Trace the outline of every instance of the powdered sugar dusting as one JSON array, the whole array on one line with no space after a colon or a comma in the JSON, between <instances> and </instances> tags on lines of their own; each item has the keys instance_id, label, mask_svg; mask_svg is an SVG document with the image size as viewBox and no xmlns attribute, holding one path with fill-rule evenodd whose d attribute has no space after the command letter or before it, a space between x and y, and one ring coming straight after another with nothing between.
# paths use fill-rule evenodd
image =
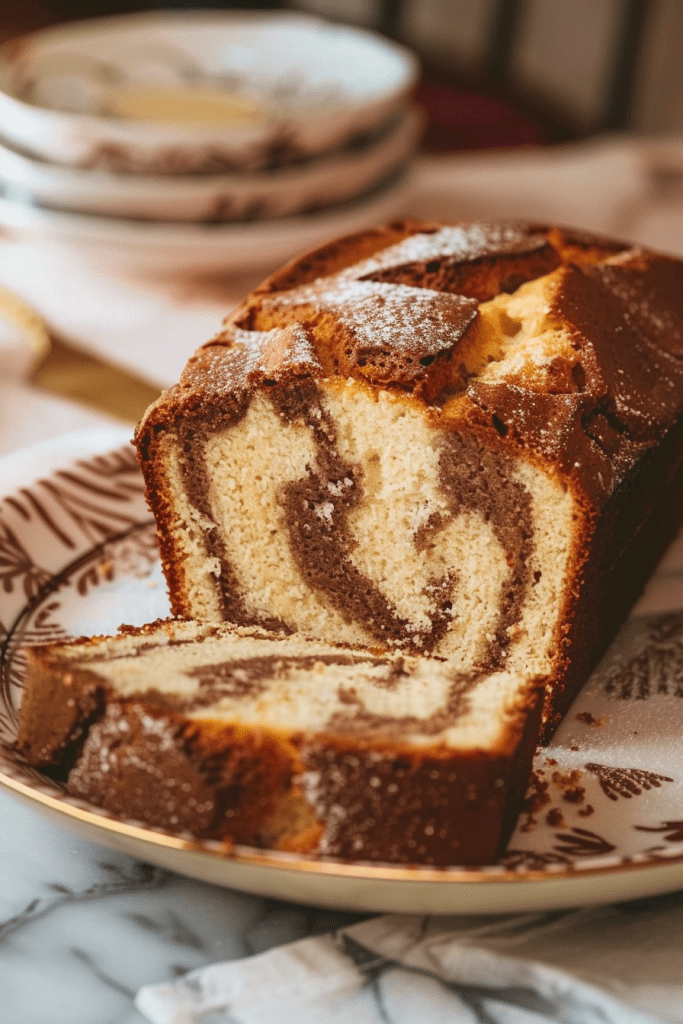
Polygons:
<instances>
[{"instance_id":1,"label":"powdered sugar dusting","mask_svg":"<svg viewBox=\"0 0 683 1024\"><path fill-rule=\"evenodd\" d=\"M615 274L607 272L607 278L610 288L623 303L625 308L624 317L627 323L635 326L642 325L648 337L668 336L668 344L677 351L683 350L683 336L680 320L670 309L663 308L655 288L648 289L644 295L644 284L641 279L631 280L619 277ZM661 354L665 357L674 358L671 353L664 350Z\"/></svg>"},{"instance_id":2,"label":"powdered sugar dusting","mask_svg":"<svg viewBox=\"0 0 683 1024\"><path fill-rule=\"evenodd\" d=\"M340 322L349 329L361 353L389 352L404 359L411 356L418 360L452 348L476 316L477 300L448 292L371 279L373 274L399 266L445 258L457 262L470 262L487 255L531 251L547 243L544 236L532 234L515 225L474 225L444 227L434 232L417 233L336 274L267 298L264 305L278 308L310 305L317 309L337 312Z\"/></svg>"},{"instance_id":3,"label":"powdered sugar dusting","mask_svg":"<svg viewBox=\"0 0 683 1024\"><path fill-rule=\"evenodd\" d=\"M349 277L362 278L375 272L412 263L419 263L446 257L457 262L468 262L490 255L533 249L546 242L542 236L529 234L514 225L473 224L464 226L445 227L433 233L417 233L357 264L344 273Z\"/></svg>"},{"instance_id":4,"label":"powdered sugar dusting","mask_svg":"<svg viewBox=\"0 0 683 1024\"><path fill-rule=\"evenodd\" d=\"M438 353L452 347L475 317L478 307L477 301L463 296L398 284L357 280L338 276L276 296L278 304L295 305L314 303L318 309L336 311L340 322L350 330L361 351L368 352L383 350L406 356L417 354L418 358Z\"/></svg>"},{"instance_id":5,"label":"powdered sugar dusting","mask_svg":"<svg viewBox=\"0 0 683 1024\"><path fill-rule=\"evenodd\" d=\"M275 328L268 331L252 331L236 329L233 341L233 347L242 349L246 376L248 377L255 373L264 374L274 369L274 360L268 358L270 353L277 352L279 356L278 361L282 368L300 365L319 366L319 362L308 332L301 324L294 324L287 329Z\"/></svg>"},{"instance_id":6,"label":"powdered sugar dusting","mask_svg":"<svg viewBox=\"0 0 683 1024\"><path fill-rule=\"evenodd\" d=\"M405 286L357 281L340 287L335 293L325 295L321 301L341 308L340 320L352 331L362 351L389 350L406 356L418 349L421 356L432 355L451 347L475 317L478 306L476 301L465 297ZM371 286L364 290L364 284Z\"/></svg>"},{"instance_id":7,"label":"powdered sugar dusting","mask_svg":"<svg viewBox=\"0 0 683 1024\"><path fill-rule=\"evenodd\" d=\"M268 344L276 339L282 332L280 328L274 328L268 332L237 329L233 339L233 349L241 349L246 374L248 375L259 369L263 362L264 354Z\"/></svg>"}]
</instances>

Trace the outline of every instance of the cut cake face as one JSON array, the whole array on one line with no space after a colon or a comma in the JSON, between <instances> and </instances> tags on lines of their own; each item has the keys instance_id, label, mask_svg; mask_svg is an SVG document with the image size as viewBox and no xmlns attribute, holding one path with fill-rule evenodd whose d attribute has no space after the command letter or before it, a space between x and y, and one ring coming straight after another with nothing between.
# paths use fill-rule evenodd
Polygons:
<instances>
[{"instance_id":1,"label":"cut cake face","mask_svg":"<svg viewBox=\"0 0 683 1024\"><path fill-rule=\"evenodd\" d=\"M65 778L68 793L94 802L120 815L174 831L188 830L194 835L358 859L430 864L485 863L501 852L515 819L533 754L540 707L538 681L525 686L508 672L464 676L446 661L359 650L246 628L168 621L121 634L30 650L18 745L28 760Z\"/></svg>"},{"instance_id":2,"label":"cut cake face","mask_svg":"<svg viewBox=\"0 0 683 1024\"><path fill-rule=\"evenodd\" d=\"M400 225L343 240L290 264L249 297L219 335L190 361L178 387L163 395L138 428L137 441L175 614L299 632L326 640L446 658L461 672L507 672L550 679L545 714L548 734L604 649L673 531L670 496L680 483L683 394L682 267L679 261L559 229L513 225Z\"/></svg>"}]
</instances>

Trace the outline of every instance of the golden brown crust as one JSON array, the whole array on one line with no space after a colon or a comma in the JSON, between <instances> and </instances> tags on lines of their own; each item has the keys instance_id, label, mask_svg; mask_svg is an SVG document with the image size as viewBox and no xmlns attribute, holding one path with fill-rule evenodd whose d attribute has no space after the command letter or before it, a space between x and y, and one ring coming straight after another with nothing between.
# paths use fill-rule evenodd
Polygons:
<instances>
[{"instance_id":1,"label":"golden brown crust","mask_svg":"<svg viewBox=\"0 0 683 1024\"><path fill-rule=\"evenodd\" d=\"M424 226L421 222L405 220L342 237L294 258L273 274L254 290L253 295L285 290L311 282L317 278L335 273L360 259L365 259L413 234ZM436 229L440 226L435 222L426 225L428 229Z\"/></svg>"},{"instance_id":2,"label":"golden brown crust","mask_svg":"<svg viewBox=\"0 0 683 1024\"><path fill-rule=\"evenodd\" d=\"M563 619L561 646L563 668L547 697L543 741L548 742L591 671L605 652L616 632L642 591L654 567L676 534L683 514L683 420L679 420L666 434L659 444L648 448L628 476L623 479L598 515L593 509L588 511L580 562L569 574L574 582L573 591L568 594Z\"/></svg>"},{"instance_id":3,"label":"golden brown crust","mask_svg":"<svg viewBox=\"0 0 683 1024\"><path fill-rule=\"evenodd\" d=\"M264 331L296 324L304 326L319 358L319 369L305 368L311 376L356 377L380 388L403 388L426 409L443 409L453 429L473 418L489 429L505 430L507 442L531 448L563 468L598 506L610 495L615 479L626 474L648 444L655 443L683 410L683 373L679 340L683 324L678 296L683 288L683 264L677 260L569 230L536 225L502 225L495 230L513 232L513 242L496 239L489 256L483 243L471 243L472 253L434 260L401 258L396 266L371 268L345 285L338 302L312 283L320 279L335 282L339 273L416 236L435 237L442 225L404 222L337 241L293 261L268 279L233 313L224 330L190 361L179 386L170 390L148 411L135 436L144 473L152 475L150 454L155 435L179 417L204 416L217 398L228 403L241 388L263 386L258 380L238 381L232 359L236 331ZM458 363L461 340L477 336L468 307L449 305L451 292L489 298L549 272L548 297L556 327L574 334L576 354L571 363L558 357L546 390L526 387L522 381L493 383L471 376L463 381ZM446 318L443 345L418 338L407 359L380 351L374 354L353 338L354 326L338 311L355 301L352 292L384 283L418 288L432 300L434 316ZM283 383L297 373L295 367L272 364L272 375ZM362 315L372 315L374 297L355 295ZM162 497L156 502L161 520L166 516ZM664 374L657 373L658 357L663 360ZM505 267L515 267L508 281Z\"/></svg>"},{"instance_id":4,"label":"golden brown crust","mask_svg":"<svg viewBox=\"0 0 683 1024\"><path fill-rule=\"evenodd\" d=\"M69 794L102 806L114 814L175 832L186 831L196 836L348 858L442 865L487 863L502 852L522 800L538 730L542 691L540 678L519 689L514 705L507 709L498 740L484 750L451 748L443 737L423 745L379 730L344 731L332 722L321 731L248 724L212 716L210 708L200 717L191 714L194 703L149 687L124 695L96 671L104 660L132 657L183 643L193 645L235 635L273 642L264 632L166 621L139 628L125 627L116 638L99 637L30 650L19 745L29 762L64 780ZM341 654L369 655L339 648Z\"/></svg>"},{"instance_id":5,"label":"golden brown crust","mask_svg":"<svg viewBox=\"0 0 683 1024\"><path fill-rule=\"evenodd\" d=\"M178 385L158 399L138 428L136 439L175 614L191 615L193 573L177 540L184 527L164 462L170 446L188 480L195 453L211 435L243 420L255 395L264 395L284 424L305 423L315 439L318 468L327 463L326 494L335 495L349 468L334 447L334 425L317 398L322 388L330 402L387 400L438 431L440 495L447 505L450 485L463 511L477 510L506 554L511 576L480 667L501 669L521 619L518 596L530 589L532 498L515 473L532 469L571 499L571 540L564 564L565 581L548 635L550 673L542 709L538 678L523 684L499 740L480 750L412 745L369 722L367 736L328 729L315 735L237 728L209 720L196 721L159 694L118 700L84 664L76 671L61 669L50 653L33 655L20 742L31 762L69 773L69 791L157 826L218 838L367 860L438 864L489 862L501 853L521 804L542 717L547 740L626 614L683 515L683 262L608 240L549 225L445 225L405 222L333 242L276 272L242 303L220 333L191 359ZM318 567L299 566L303 580L333 603L346 586L346 599L334 605L354 619L352 564L339 565L322 537ZM317 486L297 483L288 497L291 548L307 554L320 508ZM248 622L212 529L207 502L197 501L211 557L219 566L225 615ZM376 607L374 642L401 643L400 625L369 587L363 611ZM438 516L415 535L417 546L439 529ZM194 470L195 497L209 487L204 468ZM554 341L528 351L524 339L543 337L544 330ZM51 721L39 713L45 691L55 707ZM431 620L432 633L448 629L446 615ZM340 513L334 529L343 534L345 519ZM54 674L70 680L59 692Z\"/></svg>"},{"instance_id":6,"label":"golden brown crust","mask_svg":"<svg viewBox=\"0 0 683 1024\"><path fill-rule=\"evenodd\" d=\"M101 679L84 668L75 673L58 671L62 667L51 646L48 650L37 648L27 650L27 680L22 699L22 711L17 742L18 751L36 768L53 768L58 766L65 773L72 763L91 722L102 713Z\"/></svg>"}]
</instances>

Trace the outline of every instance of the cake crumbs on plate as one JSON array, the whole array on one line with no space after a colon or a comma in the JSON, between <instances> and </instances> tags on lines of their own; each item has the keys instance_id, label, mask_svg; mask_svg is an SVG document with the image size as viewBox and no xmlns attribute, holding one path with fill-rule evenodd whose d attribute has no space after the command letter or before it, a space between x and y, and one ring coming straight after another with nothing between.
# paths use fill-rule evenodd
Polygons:
<instances>
[{"instance_id":1,"label":"cake crumbs on plate","mask_svg":"<svg viewBox=\"0 0 683 1024\"><path fill-rule=\"evenodd\" d=\"M606 718L603 716L597 718L587 711L576 713L576 719L588 725L596 727L604 726L606 722Z\"/></svg>"}]
</instances>

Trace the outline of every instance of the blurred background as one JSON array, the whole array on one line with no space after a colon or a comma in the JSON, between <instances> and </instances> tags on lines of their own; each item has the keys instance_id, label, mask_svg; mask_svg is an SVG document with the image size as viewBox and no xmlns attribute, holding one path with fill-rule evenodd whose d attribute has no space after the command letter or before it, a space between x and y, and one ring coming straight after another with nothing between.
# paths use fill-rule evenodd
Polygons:
<instances>
[{"instance_id":1,"label":"blurred background","mask_svg":"<svg viewBox=\"0 0 683 1024\"><path fill-rule=\"evenodd\" d=\"M215 4L212 10L284 10L312 14L399 42L417 56L421 68L414 91L412 74L398 106L378 134L323 152L253 166L163 166L120 163L121 145L99 147L96 160L40 151L48 133L39 126L17 142L0 115L0 288L26 302L47 326L30 367L15 359L16 402L0 401L0 425L16 446L40 435L29 407L25 381L130 422L159 390L175 381L191 352L215 333L222 319L246 293L287 258L329 238L400 216L449 221L505 218L569 224L683 256L683 6L682 0L316 0ZM86 18L154 11L191 16L210 5L138 0L0 0L0 44L25 33ZM412 102L413 93L424 114L424 131ZM117 117L104 117L105 128L119 129ZM8 46L9 61L28 49ZM372 40L373 52L397 50ZM36 111L30 97L20 116ZM72 420L55 419L53 433Z\"/></svg>"},{"instance_id":2,"label":"blurred background","mask_svg":"<svg viewBox=\"0 0 683 1024\"><path fill-rule=\"evenodd\" d=\"M683 4L678 0L294 0L288 3L239 3L200 5L134 0L4 0L0 6L0 41L36 28L78 18L151 9L190 10L208 6L238 8L285 8L316 13L331 19L379 31L409 45L421 59L424 74L417 95L430 116L422 148L432 152L548 143L586 138L605 131L626 130L647 134L677 131L683 121Z\"/></svg>"}]
</instances>

